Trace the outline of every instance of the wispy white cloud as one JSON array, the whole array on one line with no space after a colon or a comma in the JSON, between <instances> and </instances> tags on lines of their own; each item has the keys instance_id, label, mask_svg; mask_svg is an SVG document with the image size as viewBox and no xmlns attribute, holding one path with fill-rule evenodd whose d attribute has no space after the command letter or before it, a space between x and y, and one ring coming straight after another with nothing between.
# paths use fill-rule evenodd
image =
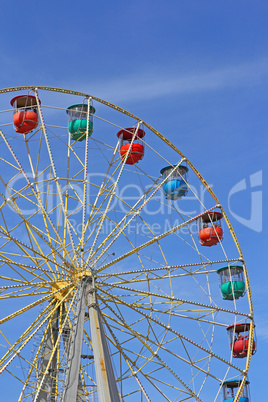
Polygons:
<instances>
[{"instance_id":1,"label":"wispy white cloud","mask_svg":"<svg viewBox=\"0 0 268 402\"><path fill-rule=\"evenodd\" d=\"M247 63L220 68L212 69L208 71L181 73L179 71L168 74L162 71L158 73L154 66L153 72L145 71L106 81L102 81L94 80L95 83L79 85L85 91L93 95L98 94L98 96L117 102L139 100L146 100L161 96L167 96L191 93L229 89L238 87L255 86L268 81L268 63L265 59L257 62Z\"/></svg>"}]
</instances>

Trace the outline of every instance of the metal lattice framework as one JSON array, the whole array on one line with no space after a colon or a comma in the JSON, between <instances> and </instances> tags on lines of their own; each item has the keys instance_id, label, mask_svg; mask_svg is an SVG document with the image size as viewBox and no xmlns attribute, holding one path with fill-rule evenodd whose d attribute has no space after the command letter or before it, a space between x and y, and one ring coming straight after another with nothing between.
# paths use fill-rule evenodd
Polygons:
<instances>
[{"instance_id":1,"label":"metal lattice framework","mask_svg":"<svg viewBox=\"0 0 268 402\"><path fill-rule=\"evenodd\" d=\"M0 350L1 392L17 395L18 400L49 401L108 401L108 394L111 401L215 401L220 399L221 383L227 379L239 377L242 381L234 401L238 401L246 381L253 348L253 311L249 280L242 252L230 222L219 201L206 181L188 159L165 137L141 119L119 107L91 95L57 88L28 86L1 89L0 138L0 293L1 305ZM7 107L13 91L36 97L39 120L38 127L26 135L15 132L12 122L12 110ZM73 103L95 104L94 132L83 141L72 140L68 132L66 110ZM163 190L164 179L159 174L161 167L175 164L188 164L189 172L188 195L181 200L171 201L166 199ZM217 268L238 263L243 265L246 293L240 300L224 301L219 290ZM216 209L221 211L225 224L224 240L213 247L201 247L196 233L197 221L201 216ZM115 133L126 127L144 128L146 135L141 140L146 149L144 159L131 167L120 155L120 142ZM246 321L250 323L248 354L245 359L233 359L226 333L228 325Z\"/></svg>"}]
</instances>

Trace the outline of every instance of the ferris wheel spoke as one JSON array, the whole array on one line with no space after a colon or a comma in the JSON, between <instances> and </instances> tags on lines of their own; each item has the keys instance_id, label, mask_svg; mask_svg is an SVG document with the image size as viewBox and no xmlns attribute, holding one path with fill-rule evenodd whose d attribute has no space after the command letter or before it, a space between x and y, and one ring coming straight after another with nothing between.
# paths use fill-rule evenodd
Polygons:
<instances>
[{"instance_id":1,"label":"ferris wheel spoke","mask_svg":"<svg viewBox=\"0 0 268 402\"><path fill-rule=\"evenodd\" d=\"M225 364L229 365L230 366L241 372L243 371L236 366L217 355L210 350L207 349L203 347L199 344L193 341L182 334L177 332L177 331L167 325L158 318L156 318L150 315L150 317L148 314L134 306L134 303L130 304L126 302L120 298L114 295L113 296L113 300L120 305L128 307L132 310L136 312L141 316L142 316L151 322L153 322L163 328L173 333L177 336L203 351L209 356L214 357ZM110 296L110 294L103 289L102 288L102 292L107 295Z\"/></svg>"},{"instance_id":2,"label":"ferris wheel spoke","mask_svg":"<svg viewBox=\"0 0 268 402\"><path fill-rule=\"evenodd\" d=\"M126 221L127 217L129 217L132 213L136 212L135 207L149 194L150 194L153 188L150 187L132 208L125 200L121 199L120 200L126 207L130 209L130 212L118 223L119 222L113 220L107 215L106 214L106 218L113 226L113 228L106 239L98 246L92 255L93 256L98 253L98 252L102 247L102 250L98 257L98 260L103 256L108 249L114 242L117 238L117 231L120 227L121 223ZM93 223L95 223L91 218L91 224L93 225L93 229L88 237L86 242L88 242L91 237L93 234L97 229L98 225ZM153 233L150 227L146 222L140 215L139 217L147 228L149 232L153 235ZM115 240L111 243L107 249L104 248L105 244L109 238L110 241L111 239L116 236ZM106 198L108 198L109 193L107 193L107 194L103 201L101 205L105 202ZM96 212L101 212L100 206L99 205L97 209L96 207ZM120 235L122 233L126 238L129 242L129 239L124 235L124 231L120 231L122 232L118 234ZM103 188L102 191L105 191L105 188ZM101 218L102 217L97 218L100 220ZM96 264L96 259L95 262Z\"/></svg>"},{"instance_id":3,"label":"ferris wheel spoke","mask_svg":"<svg viewBox=\"0 0 268 402\"><path fill-rule=\"evenodd\" d=\"M32 231L34 231L38 236L44 242L50 247L52 251L49 255L52 254L53 258L52 263L55 264L55 255L61 259L65 263L67 262L58 250L61 245L62 247L62 242L57 243L59 242L57 240L52 238L50 234L47 235L47 234L38 228L30 222L30 218L25 219L25 218L16 207L15 210L21 218L21 223L25 224L26 230L30 242L32 245L32 239L40 250L39 243L35 238ZM57 246L57 248L53 247L51 242L54 241ZM5 229L5 231L11 233L14 229L10 230ZM49 240L46 240L45 236L47 236ZM64 245L63 248L65 250ZM57 237L58 239L58 234Z\"/></svg>"},{"instance_id":4,"label":"ferris wheel spoke","mask_svg":"<svg viewBox=\"0 0 268 402\"><path fill-rule=\"evenodd\" d=\"M122 199L119 200L128 207L131 211L118 223L117 222L113 222L114 226L114 228L107 238L107 240L103 241L94 252L93 256L94 255L98 252L100 248L104 247L105 244L108 239L116 235L116 231L120 226L122 222L126 221L127 217L134 211L135 206L133 208ZM95 208L95 213L94 218L96 215L96 213L101 213L101 207L105 202L108 197L108 196L111 195L112 186L111 189L103 188L102 189L103 192L106 191L106 195L98 208ZM92 232L96 230L96 225L88 238L88 241L91 236L92 236ZM144 195L143 195L141 199L145 197L149 192L149 191ZM90 223L92 224L93 223L92 218L91 219ZM108 218L109 220L109 218L106 214L106 218ZM135 205L136 205L140 202L138 202Z\"/></svg>"},{"instance_id":5,"label":"ferris wheel spoke","mask_svg":"<svg viewBox=\"0 0 268 402\"><path fill-rule=\"evenodd\" d=\"M122 173L131 150L131 147L134 141L137 132L141 124L141 122L139 121L135 130L135 134L133 135L131 140L130 142L130 146L122 162L122 165L120 169L116 180L112 187L111 195L110 196L105 210L102 217L94 240L92 246L91 251L87 259L87 264L92 254L100 232L104 221L113 199L114 198L115 190L116 189Z\"/></svg>"},{"instance_id":6,"label":"ferris wheel spoke","mask_svg":"<svg viewBox=\"0 0 268 402\"><path fill-rule=\"evenodd\" d=\"M37 263L37 268L34 266L32 267L27 264L19 264L15 263L9 259L6 261L6 265L10 267L12 271L22 278L22 280L26 280L25 274L26 275L30 274L29 275L36 278L37 279L45 281L45 280L46 279L42 278L43 273L47 278L51 279L51 268L50 270L46 270L42 268L39 264L39 260ZM24 258L28 259L28 258L35 264L37 259L32 257L27 251L25 254L16 254L16 258L18 256L21 258L25 257ZM23 246L20 245L19 248L23 251L24 251ZM42 272L42 274L38 273L35 272L38 271ZM42 257L41 256L40 261L41 262L42 261ZM0 256L5 257L3 254ZM14 267L17 266L17 268Z\"/></svg>"},{"instance_id":7,"label":"ferris wheel spoke","mask_svg":"<svg viewBox=\"0 0 268 402\"><path fill-rule=\"evenodd\" d=\"M82 227L81 240L80 238L82 252L81 253L81 269L83 265L84 253L84 239L85 235L86 215L86 206L87 188L88 166L88 158L89 136L89 122L90 106L90 102L91 98L87 98L87 117L86 138L85 151L84 172L84 179L83 190L82 211ZM80 247L80 242L79 245Z\"/></svg>"},{"instance_id":8,"label":"ferris wheel spoke","mask_svg":"<svg viewBox=\"0 0 268 402\"><path fill-rule=\"evenodd\" d=\"M0 288L0 293L3 294L5 290L10 290L10 292L13 288L16 292L12 293L15 295L17 291L18 292L25 290L25 288L30 289L49 289L49 292L51 292L51 288L56 285L59 285L61 282L64 283L66 282L64 280L58 281L44 282L40 282L26 281L23 284L21 280L18 280L14 282L19 282L21 284L2 286ZM4 279L8 280L12 282L12 278L8 278L0 276L0 279ZM32 294L35 295L34 291ZM3 298L3 296L0 296L1 297Z\"/></svg>"},{"instance_id":9,"label":"ferris wheel spoke","mask_svg":"<svg viewBox=\"0 0 268 402\"><path fill-rule=\"evenodd\" d=\"M173 268L164 267L166 268L152 269L151 271L143 270L138 272L134 270L135 271L127 271L125 274L126 276L128 274L135 275L128 279L124 279L124 274L125 273L113 273L104 275L104 276L100 275L98 279L104 278L104 282L108 279L113 279L117 278L119 282L112 282L113 286L127 284L132 283L130 284L136 283L136 284L148 281L148 277L144 278L142 277L146 272L146 276L147 275L151 274L150 279L151 282L157 281L165 279L181 278L189 276L198 275L204 275L214 273L218 271L216 270L202 271L196 270L198 271L192 271L181 273L176 273L176 270ZM162 274L156 272L160 271L167 271Z\"/></svg>"},{"instance_id":10,"label":"ferris wheel spoke","mask_svg":"<svg viewBox=\"0 0 268 402\"><path fill-rule=\"evenodd\" d=\"M37 370L39 377L39 381L36 388L34 393L35 395L34 401L38 401L40 396L45 392L44 389L48 380L48 376L53 377L53 373L51 376L49 373L49 369L52 363L53 358L55 361L53 370L57 368L59 371L59 356L57 353L60 344L61 338L64 332L68 322L70 313L72 309L73 304L75 300L77 292L74 292L71 297L68 309L63 311L63 304L68 298L71 294L69 290L63 298L55 303L55 299L51 301L52 307L49 313L49 320L45 331L43 335L43 341L47 336L49 340L47 342L49 343L42 354L41 347L38 350L35 356L34 362L28 376L28 382L32 373L33 369ZM55 333L51 336L52 327L56 321L57 311L60 307L60 324ZM37 368L37 362L40 358L42 363L40 369ZM54 387L55 385L54 391L56 394L58 385L55 382Z\"/></svg>"},{"instance_id":11,"label":"ferris wheel spoke","mask_svg":"<svg viewBox=\"0 0 268 402\"><path fill-rule=\"evenodd\" d=\"M186 360L180 356L176 354L173 355L175 356L186 363L196 368L200 371L201 371L207 375L209 375L218 381L220 381L218 378L210 374L210 373L196 365L189 357L189 361ZM141 372L146 378L151 377L152 382L155 383L156 381L161 382L160 378L149 376L151 375L146 374L141 370L139 368L139 372ZM149 342L159 348L159 344L146 336L145 338L147 342ZM119 348L124 355L125 359L129 359L127 355L123 351L119 344L117 347ZM169 350L164 347L164 343L160 348L165 351L169 353L170 353ZM106 320L106 324L110 332L111 332L110 327ZM133 364L136 368L136 362L132 361L132 366ZM173 388L179 390L177 387L173 386ZM167 386L168 384L171 388L171 385L166 383Z\"/></svg>"},{"instance_id":12,"label":"ferris wheel spoke","mask_svg":"<svg viewBox=\"0 0 268 402\"><path fill-rule=\"evenodd\" d=\"M62 312L63 304L56 304L56 306L54 302L55 308L50 316L43 334L43 336L30 368L27 379L25 382L25 389L29 383L33 371L35 371L37 378L45 377L42 388L46 391L46 385L51 382L52 384L52 394L56 396L58 385L56 380L54 371L59 370L61 366L59 360L59 345L56 346L56 334L58 327L58 319L61 324L63 319ZM48 361L52 355L54 360L53 369L48 365ZM33 389L32 396L37 392L37 387ZM39 398L42 397L39 393ZM24 391L23 389L22 394L23 396ZM42 394L42 389L40 393Z\"/></svg>"},{"instance_id":13,"label":"ferris wheel spoke","mask_svg":"<svg viewBox=\"0 0 268 402\"><path fill-rule=\"evenodd\" d=\"M72 137L68 136L67 159L67 166L66 183L65 188L66 186L65 195L65 211L68 211L69 194L70 182L70 166L71 152L72 148L71 147L71 138ZM65 214L64 217L64 223L63 242L64 246L63 251L63 257L65 260L66 256L68 247L67 244L67 214ZM73 229L72 225L70 229Z\"/></svg>"},{"instance_id":14,"label":"ferris wheel spoke","mask_svg":"<svg viewBox=\"0 0 268 402\"><path fill-rule=\"evenodd\" d=\"M112 242L104 249L103 253L105 253L117 239L124 230L126 230L129 225L134 218L138 216L147 227L149 231L153 234L150 228L140 214L142 210L148 203L153 197L156 193L169 178L177 167L180 166L184 159L181 160L161 182L158 185L157 182L159 179L153 181L153 185L146 191L144 193L137 201L134 206L126 205L130 210L119 223L115 225L114 229L112 231L105 240L99 247L103 247L107 241L110 237L115 236ZM127 221L127 218L130 216L132 217ZM144 201L142 205L138 205L143 201ZM120 229L118 233L115 232ZM121 201L125 203L123 199Z\"/></svg>"},{"instance_id":15,"label":"ferris wheel spoke","mask_svg":"<svg viewBox=\"0 0 268 402\"><path fill-rule=\"evenodd\" d=\"M50 223L53 228L53 225L48 216L43 205L40 197L40 193L34 191L34 184L32 183L31 182L18 158L12 148L3 132L0 129L0 133L3 138L6 145L10 153L14 159L18 166L17 168L15 165L15 169L19 171L23 176L27 185L22 188L22 190L27 188L31 190L41 208L42 212L47 218L50 222ZM1 176L1 180L7 190L8 192L9 190L7 185L5 182ZM16 208L18 213L21 214L20 209L16 206L15 202L14 205ZM14 190L15 196L17 193L22 195L21 190L16 192L16 190ZM14 202L12 196L9 191L10 200ZM34 172L32 177L36 178L37 177ZM57 232L54 227L54 232L57 236ZM29 202L34 202L32 201L28 198Z\"/></svg>"},{"instance_id":16,"label":"ferris wheel spoke","mask_svg":"<svg viewBox=\"0 0 268 402\"><path fill-rule=\"evenodd\" d=\"M180 305L187 304L196 306L200 308L195 311L199 313L203 311L205 315L215 313L219 311L244 317L248 317L246 313L239 312L226 309L219 307L216 305L210 305L198 302L191 301L168 295L159 293L154 293L148 290L149 291L133 288L129 288L122 286L112 284L108 284L113 288L121 289L127 292L126 294L135 294L135 296L141 295L148 297L148 296L161 299L164 299L164 301L158 303L177 303L177 306L182 306ZM97 286L98 289L103 292L112 297L111 293L104 290L102 286ZM147 307L143 306L144 309L150 310L150 302ZM135 301L135 306L139 306L139 301ZM227 325L218 323L218 325L222 325L226 326ZM164 312L159 310L155 310L159 312ZM204 310L200 310L201 307ZM142 306L140 304L140 309ZM173 305L173 309L175 308Z\"/></svg>"},{"instance_id":17,"label":"ferris wheel spoke","mask_svg":"<svg viewBox=\"0 0 268 402\"><path fill-rule=\"evenodd\" d=\"M46 235L48 239L47 241L44 237L45 233L38 229L33 225L29 222L31 217L26 219L22 214L19 208L15 202L14 202L13 198L9 192L10 196L8 201L1 193L2 198L4 198L5 202L8 202L10 207L11 206L21 219L21 224L22 222L25 226L28 234L31 227L39 237L42 237L42 240L46 242L51 248L53 251L56 248L52 247L52 238L50 234L46 220L50 220L49 221L56 235L57 239L57 241L60 240L60 244L63 245L56 230L53 225L50 219L41 202L40 197L36 194L38 201L40 201L40 206L42 210L43 215L46 229ZM29 241L31 242L34 237L32 231L30 236L29 234ZM61 253L60 255L58 252L58 256L62 259ZM1 176L1 179L5 186L7 188L2 178ZM54 257L54 261L53 261L55 264L55 256L52 257ZM35 242L38 246L38 242L35 241ZM35 212L34 216L37 213ZM11 203L12 201L13 205Z\"/></svg>"},{"instance_id":18,"label":"ferris wheel spoke","mask_svg":"<svg viewBox=\"0 0 268 402\"><path fill-rule=\"evenodd\" d=\"M5 293L3 296L3 292L0 296L0 300L8 300L14 298L28 297L35 296L40 296L45 295L49 293L49 295L51 291L52 290L48 289L45 291L39 291L36 289L31 291L30 287L29 289L28 287L29 293L21 293L27 289L25 289L17 290L9 293Z\"/></svg>"},{"instance_id":19,"label":"ferris wheel spoke","mask_svg":"<svg viewBox=\"0 0 268 402\"><path fill-rule=\"evenodd\" d=\"M220 260L210 260L206 263L202 262L185 264L172 265L168 265L161 267L150 268L146 268L146 272L147 274L151 273L155 275L155 277L152 277L152 280L161 278L165 278L166 272L162 275L156 273L159 271L164 271L164 270L173 272L179 269L183 269L184 273L174 275L174 277L179 277L199 274L214 273L218 270L205 270L209 265L220 264L226 263L227 264L234 262L241 261L235 257L234 259ZM140 282L139 277L144 274L144 269L139 270L137 269L132 269L128 271L124 271L113 273L104 273L98 274L98 279L113 279L116 277L122 281L120 282L114 282L115 286L124 283L136 282L134 281ZM128 280L125 279L125 278L126 275L138 275ZM196 267L198 268L194 271L190 268L193 268Z\"/></svg>"},{"instance_id":20,"label":"ferris wheel spoke","mask_svg":"<svg viewBox=\"0 0 268 402\"><path fill-rule=\"evenodd\" d=\"M50 305L48 305L41 315L36 318L32 323L17 340L11 345L6 338L1 330L0 332L2 336L7 342L11 347L0 360L0 375L14 359L15 357L20 355L20 353L33 337L40 329L44 324L48 318L50 314L49 309ZM16 317L18 312L15 313ZM21 310L19 313L21 314Z\"/></svg>"},{"instance_id":21,"label":"ferris wheel spoke","mask_svg":"<svg viewBox=\"0 0 268 402\"><path fill-rule=\"evenodd\" d=\"M185 350L188 356L188 360L179 355L175 353L172 353L173 357L174 356L183 362L186 363L192 367L205 374L205 375L215 379L220 382L221 380L209 372L209 370L206 370L196 364L197 363L204 360L204 358L201 359L196 361L190 358L190 357L186 348ZM168 353L171 353L170 350L164 346L170 342L172 342L170 340L159 345L159 344L156 337L156 340L153 340L147 336L143 335L144 339L152 345L156 346L157 350L161 350ZM120 345L116 345L117 348L120 349L120 352L123 353L126 360L130 360L126 353L132 353L134 352L129 350L125 348L124 347L125 353L122 349L122 344ZM148 379L149 373L145 374L145 372L141 369L143 368L139 368L139 372L140 372ZM157 381L161 382L160 378L155 377L151 377L153 381ZM132 361L132 366L137 367L137 363L135 359L135 361ZM108 328L111 333L111 326L105 321ZM136 353L138 357L141 357L140 353ZM148 358L147 359L149 363L152 360ZM169 384L169 386L177 389L179 388L174 387ZM126 324L125 323L121 324L121 325L125 326ZM133 337L133 338L137 336L136 333ZM179 340L179 337L175 338ZM145 356L141 356L144 358L145 360ZM181 339L182 343L184 342ZM153 354L156 355L156 352ZM174 341L174 337L173 339L172 341ZM104 316L103 319L105 319Z\"/></svg>"},{"instance_id":22,"label":"ferris wheel spoke","mask_svg":"<svg viewBox=\"0 0 268 402\"><path fill-rule=\"evenodd\" d=\"M103 319L106 325L108 330L111 334L112 338L110 340L123 357L128 366L128 367L132 374L135 378L147 401L150 401L149 397L145 389L142 385L138 377L137 373L142 374L145 379L158 390L158 392L168 400L169 400L167 396L157 387L155 383L154 378L150 378L147 373L144 372L143 367L139 367L137 363L138 358L141 357L140 353L136 353L131 350L126 349L126 347L123 348L124 342L119 343L111 328L106 319L108 316L105 319L105 315L103 315ZM136 359L134 360L131 359L130 354L134 354L133 353L137 355ZM127 376L127 372L123 373L121 369L121 378ZM137 336L132 334L132 335L133 339ZM148 359L144 357L142 357L149 361L152 359ZM133 369L134 368L138 371L134 371ZM123 324L124 328L125 326L124 322ZM123 392L120 393L123 394ZM144 338L147 339L149 338Z\"/></svg>"},{"instance_id":23,"label":"ferris wheel spoke","mask_svg":"<svg viewBox=\"0 0 268 402\"><path fill-rule=\"evenodd\" d=\"M76 251L75 248L72 235L67 217L67 212L64 204L62 192L60 187L59 178L56 171L56 167L54 161L47 133L43 116L40 104L38 98L38 94L36 88L35 91L35 95L37 103L39 114L41 118L41 122L44 135L51 164L53 172L53 179L55 180L58 194L60 199L61 208L65 218L65 223L66 221L67 225L69 236L72 246L73 254L77 264L78 264Z\"/></svg>"},{"instance_id":24,"label":"ferris wheel spoke","mask_svg":"<svg viewBox=\"0 0 268 402\"><path fill-rule=\"evenodd\" d=\"M182 159L171 171L159 184L157 184L155 188L151 188L145 193L140 197L133 207L130 207L130 212L124 216L122 220L117 224L115 226L113 230L99 246L96 250L95 253L102 247L103 247L110 238L114 236L113 240L108 244L99 257L97 257L96 262L100 259L102 255L108 251L108 250L114 243L122 233L122 232L126 230L135 217L137 217L152 198L161 187L169 178L173 173L178 166L184 161ZM138 205L144 200L143 204L138 207ZM146 198L150 191L152 193ZM132 215L128 221L127 222L127 218Z\"/></svg>"},{"instance_id":25,"label":"ferris wheel spoke","mask_svg":"<svg viewBox=\"0 0 268 402\"><path fill-rule=\"evenodd\" d=\"M92 225L92 221L96 215L100 210L101 206L103 205L110 193L110 191L111 190L107 189L107 186L113 177L114 173L115 175L116 169L113 173L108 179L108 177L113 161L118 149L119 143L119 139L113 152L112 158L107 170L104 176L104 178L100 186L99 185L99 190L93 204L88 218L84 229L85 233L88 228L91 223ZM98 202L101 195L105 190L106 192L106 196L98 208L96 206Z\"/></svg>"},{"instance_id":26,"label":"ferris wheel spoke","mask_svg":"<svg viewBox=\"0 0 268 402\"><path fill-rule=\"evenodd\" d=\"M37 180L35 180L39 177L37 176L38 172L38 164L39 160L38 158L36 169L34 169L33 163L30 152L28 144L28 140L25 135L25 137L24 137L27 150L28 157L30 164L32 172L32 175L34 179L36 192L38 199L38 203L41 204L41 200L40 191ZM46 216L43 211L43 218L45 226L46 231L46 235L51 248L54 262L56 262L56 258L54 252L54 248L52 245L52 239L50 233ZM41 131L40 141L40 145L41 147L42 133L42 129ZM57 264L54 265L57 267ZM29 238L31 240L30 235ZM51 173L51 168L50 171Z\"/></svg>"},{"instance_id":27,"label":"ferris wheel spoke","mask_svg":"<svg viewBox=\"0 0 268 402\"><path fill-rule=\"evenodd\" d=\"M31 247L10 235L10 233L0 229L0 233L11 241L23 252L23 256L28 259L41 270L42 270L40 263L44 261L47 265L49 269L48 271L44 270L44 274L51 280L51 274L55 279L55 274L48 262L54 264L55 262L42 252L38 242L36 240L37 249ZM42 278L32 270L27 268L27 264L19 264L18 266L22 272L23 271L27 272L30 274L41 280ZM6 262L12 264L17 264L11 260L6 258ZM38 233L37 233L42 240L47 241ZM2 254L0 254L1 257L6 257ZM32 256L29 252L33 252ZM49 272L50 276L46 273Z\"/></svg>"},{"instance_id":28,"label":"ferris wheel spoke","mask_svg":"<svg viewBox=\"0 0 268 402\"><path fill-rule=\"evenodd\" d=\"M13 277L1 276L0 275L1 279L13 282L28 283L32 283L36 278L42 279L44 282L48 280L47 279L41 277L45 272L47 276L47 278L51 279L51 270L46 269L41 266L46 264L44 260L43 263L40 257L40 262L38 266L28 265L30 264L24 264L21 262L14 261L9 259L10 258L1 258L2 265L0 267L5 266L5 268L8 266L14 274L18 275L20 279ZM29 282L23 274L23 271L25 275L29 274L34 277ZM35 271L43 273L38 275L37 275ZM26 256L21 255L18 257L22 258ZM6 257L4 256L0 254L2 257Z\"/></svg>"},{"instance_id":29,"label":"ferris wheel spoke","mask_svg":"<svg viewBox=\"0 0 268 402\"><path fill-rule=\"evenodd\" d=\"M116 186L115 188L116 181L114 182L111 181L115 175L118 170L120 170L120 166L119 164L108 179L108 174L110 165L106 173L101 185L96 187L100 189L99 190L93 204L92 203L90 214L86 225L85 230L91 225L96 221L99 220L98 225L94 225L93 229L87 239L86 242L90 241L89 240L95 232L101 231L100 225L102 225L107 215L109 208L108 204L105 208L105 203L111 204L114 196L116 196ZM101 214L99 218L97 218L97 214ZM104 195L102 201L101 199L101 195ZM100 198L100 202L97 207L97 204Z\"/></svg>"},{"instance_id":30,"label":"ferris wheel spoke","mask_svg":"<svg viewBox=\"0 0 268 402\"><path fill-rule=\"evenodd\" d=\"M199 401L202 402L198 396L194 394L194 393L182 380L167 364L158 354L157 350L161 349L161 345L159 346L156 342L152 340L147 337L143 337L140 333L136 332L132 327L132 325L130 325L125 322L123 322L121 327L127 328L130 333L132 333L132 334L134 338L139 340L143 345L150 353L153 358L156 359L156 363L160 364L161 366L166 368L175 379L178 380L181 385L183 385L188 392ZM154 345L155 344L157 351L153 350L150 344ZM111 308L110 306L106 306L115 314L116 314ZM150 359L152 358L148 358L148 363L153 361ZM113 319L107 315L107 318ZM149 320L152 318L148 317L146 318ZM162 393L161 391L162 395L165 395Z\"/></svg>"},{"instance_id":31,"label":"ferris wheel spoke","mask_svg":"<svg viewBox=\"0 0 268 402\"><path fill-rule=\"evenodd\" d=\"M89 241L91 237L96 231L98 227L99 221L101 220L101 216L97 218L96 217L94 222L94 220L90 221L93 226L93 228L85 243L85 244ZM104 244L103 244L99 246L98 247L93 253L91 257L92 260L94 256L95 256L102 247L103 249L99 255L100 259L101 258L105 255L104 246ZM112 228L113 227L118 224L117 223L116 220L112 219L111 217L107 215L106 217L107 223L108 221ZM123 232L123 235L125 238L130 244L132 247L132 244L130 240L127 235ZM117 234L115 233L112 235L114 236ZM96 263L96 259L95 258L94 263Z\"/></svg>"},{"instance_id":32,"label":"ferris wheel spoke","mask_svg":"<svg viewBox=\"0 0 268 402\"><path fill-rule=\"evenodd\" d=\"M1 285L0 290L3 290L2 291L9 288L14 288L18 287L31 286L32 284L32 282L30 281L19 279L14 278L12 277L8 277L0 275L0 279L6 281L11 282L15 282L16 284L17 285L10 285L2 286ZM37 284L43 284L44 286L44 282L40 282ZM17 282L18 283L20 284L18 286Z\"/></svg>"},{"instance_id":33,"label":"ferris wheel spoke","mask_svg":"<svg viewBox=\"0 0 268 402\"><path fill-rule=\"evenodd\" d=\"M8 258L7 260L1 259L5 261L2 265L1 263L1 268L5 266L5 272L7 267L9 267L11 271L8 275L14 275L13 277L3 276L1 274L1 279L6 280L4 281L19 282L23 282L27 281L26 277L24 276L30 273L32 277L32 273L37 269L33 266L30 266L26 264L22 264L22 266L19 265L19 264L9 260ZM33 275L33 280L37 278L41 280L41 276L36 274L37 275ZM16 275L18 275L18 279L14 277ZM32 268L33 272L30 272Z\"/></svg>"},{"instance_id":34,"label":"ferris wheel spoke","mask_svg":"<svg viewBox=\"0 0 268 402\"><path fill-rule=\"evenodd\" d=\"M57 296L57 294L62 295L62 299L66 299L72 291L72 286L71 286L65 282L63 282L63 286L60 286L58 282L56 282L54 287L52 284L51 290L49 294L31 303L12 313L0 319L0 325L12 319L17 317L27 311L37 306L42 304L44 302L54 297L52 296Z\"/></svg>"},{"instance_id":35,"label":"ferris wheel spoke","mask_svg":"<svg viewBox=\"0 0 268 402\"><path fill-rule=\"evenodd\" d=\"M145 248L173 233L177 231L195 221L203 215L207 213L209 211L205 211L198 215L197 215L190 219L178 225L159 235L137 247L114 260L102 266L98 269L98 273L102 271L108 267L124 259L125 259L131 255L138 252L144 248ZM211 211L219 206L217 205L212 208L208 210Z\"/></svg>"}]
</instances>

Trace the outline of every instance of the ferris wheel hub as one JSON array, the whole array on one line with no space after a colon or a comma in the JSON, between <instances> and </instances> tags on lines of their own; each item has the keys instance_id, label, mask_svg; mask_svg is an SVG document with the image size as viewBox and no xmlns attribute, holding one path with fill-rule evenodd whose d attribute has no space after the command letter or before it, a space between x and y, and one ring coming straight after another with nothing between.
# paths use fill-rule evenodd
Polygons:
<instances>
[{"instance_id":1,"label":"ferris wheel hub","mask_svg":"<svg viewBox=\"0 0 268 402\"><path fill-rule=\"evenodd\" d=\"M53 293L56 292L58 292L54 294L54 299L61 301L65 298L68 293L70 289L70 285L68 282L64 281L65 282L59 281L61 282L56 282L52 285L51 290Z\"/></svg>"}]
</instances>

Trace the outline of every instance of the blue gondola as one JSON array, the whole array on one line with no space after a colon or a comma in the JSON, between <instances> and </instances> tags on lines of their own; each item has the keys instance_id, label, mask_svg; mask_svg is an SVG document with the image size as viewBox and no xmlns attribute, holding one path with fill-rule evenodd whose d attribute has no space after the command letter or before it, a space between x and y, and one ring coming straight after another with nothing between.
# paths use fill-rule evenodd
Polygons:
<instances>
[{"instance_id":1,"label":"blue gondola","mask_svg":"<svg viewBox=\"0 0 268 402\"><path fill-rule=\"evenodd\" d=\"M223 392L223 402L233 402L237 393L237 391L242 381L243 380L228 380L230 381L225 381L222 386ZM242 393L242 394L238 401L241 402L250 402L249 389L249 383L247 380Z\"/></svg>"},{"instance_id":2,"label":"blue gondola","mask_svg":"<svg viewBox=\"0 0 268 402\"><path fill-rule=\"evenodd\" d=\"M188 191L188 176L187 178L188 168L185 166L178 166L169 177L163 185L163 189L165 193L166 198L170 200L176 200L186 195ZM160 173L161 173L163 179L165 179L175 167L176 166L167 166L161 169Z\"/></svg>"}]
</instances>

